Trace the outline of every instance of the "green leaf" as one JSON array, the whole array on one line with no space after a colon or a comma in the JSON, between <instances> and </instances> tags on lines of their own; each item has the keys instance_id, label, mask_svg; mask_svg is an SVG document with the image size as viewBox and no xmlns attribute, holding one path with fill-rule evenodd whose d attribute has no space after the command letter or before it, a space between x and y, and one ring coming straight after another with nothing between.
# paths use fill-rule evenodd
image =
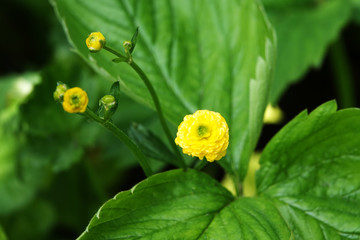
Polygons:
<instances>
[{"instance_id":1,"label":"green leaf","mask_svg":"<svg viewBox=\"0 0 360 240\"><path fill-rule=\"evenodd\" d=\"M110 89L110 95L114 96L116 102L119 103L120 101L121 96L120 87L120 83L117 81L113 83Z\"/></svg>"},{"instance_id":2,"label":"green leaf","mask_svg":"<svg viewBox=\"0 0 360 240\"><path fill-rule=\"evenodd\" d=\"M131 50L130 48L129 52L132 53L136 45L137 41L138 34L139 30L139 27L137 27L135 32L133 36L132 37L131 41L132 45Z\"/></svg>"},{"instance_id":3,"label":"green leaf","mask_svg":"<svg viewBox=\"0 0 360 240\"><path fill-rule=\"evenodd\" d=\"M336 111L337 107L335 102L331 101L320 106L309 115L304 111L283 128L270 142L265 148L260 161L261 167L257 175L257 186L261 196L271 197L282 215L294 232L295 239L306 239L311 235L311 239L360 239L360 190L360 109L351 109Z\"/></svg>"},{"instance_id":4,"label":"green leaf","mask_svg":"<svg viewBox=\"0 0 360 240\"><path fill-rule=\"evenodd\" d=\"M133 124L128 131L129 137L131 137L140 148L145 155L154 159L167 163L180 167L181 167L180 163L176 160L176 156L171 152L161 139L157 137L154 133L147 129L141 124Z\"/></svg>"},{"instance_id":5,"label":"green leaf","mask_svg":"<svg viewBox=\"0 0 360 240\"><path fill-rule=\"evenodd\" d=\"M340 32L348 21L351 15L351 5L349 0L315 1L297 1L285 0L281 1L275 0L264 0L264 4L270 19L276 30L278 41L278 53L274 79L270 95L270 102L277 102L283 93L289 85L299 80L306 72L310 67L317 67L321 64L329 45L339 36Z\"/></svg>"},{"instance_id":6,"label":"green leaf","mask_svg":"<svg viewBox=\"0 0 360 240\"><path fill-rule=\"evenodd\" d=\"M194 1L189 0L177 1L173 0L141 1L119 1L115 0L95 1L80 0L75 2L71 0L52 0L55 8L71 43L78 53L99 72L106 75L112 79L120 81L122 90L141 103L153 107L152 100L145 86L134 71L126 64L112 64L111 59L112 55L105 51L95 54L89 52L85 44L86 35L93 31L101 31L106 38L107 45L116 49L122 49L120 38L125 40L132 36L135 28L140 27L137 48L133 55L134 60L145 72L155 88L167 119L176 125L180 124L184 116L200 109L207 109L221 113L228 122L230 129L230 149L227 157L219 163L228 170L235 172L243 178L246 173L249 157L256 144L261 129L263 112L266 107L272 68L274 63L275 41L274 33L258 1L248 0L208 1L204 0Z\"/></svg>"},{"instance_id":7,"label":"green leaf","mask_svg":"<svg viewBox=\"0 0 360 240\"><path fill-rule=\"evenodd\" d=\"M168 239L170 235L172 239L283 239L290 239L290 232L285 223L271 202L264 198L249 199L245 198L236 199L215 180L203 173L192 170L185 172L181 170L174 170L153 176L135 186L131 190L120 193L103 205L92 219L86 230L78 239L82 240L89 239Z\"/></svg>"}]
</instances>

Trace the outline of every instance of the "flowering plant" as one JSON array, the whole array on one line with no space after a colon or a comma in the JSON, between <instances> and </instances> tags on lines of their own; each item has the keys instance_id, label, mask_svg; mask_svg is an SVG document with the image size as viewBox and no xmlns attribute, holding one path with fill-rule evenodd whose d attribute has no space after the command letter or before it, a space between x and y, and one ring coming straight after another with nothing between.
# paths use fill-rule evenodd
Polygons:
<instances>
[{"instance_id":1,"label":"flowering plant","mask_svg":"<svg viewBox=\"0 0 360 240\"><path fill-rule=\"evenodd\" d=\"M136 95L156 110L171 152L171 164L183 168L153 175L153 170L146 157L157 156L148 153L151 138L146 143L137 140L142 133L134 131L134 140L146 156L138 159L149 179L134 186L131 190L119 193L101 207L79 239L139 238L167 239L170 233L175 239L281 239L302 238L303 223L314 222L311 228L320 228L325 232L339 236L359 235L359 228L348 226L344 228L337 219L325 216L331 212L332 203L341 204L345 219L354 213L349 210L359 202L358 196L349 197L359 184L354 185L344 192L328 182L332 181L328 174L322 175L323 171L335 172L334 161L354 161L345 157L353 151L338 144L325 133L344 120L353 128L360 128L356 122L345 118L349 113L355 119L360 117L358 110L337 111L335 102L325 103L308 116L305 112L299 115L274 137L261 154L260 168L256 176L256 184L246 185L246 177L251 156L256 146L262 126L264 112L267 105L274 68L276 45L275 33L260 4L252 0L226 1L216 8L218 12L229 11L229 18L221 18L212 23L208 18L214 10L195 4L193 10L199 13L194 27L188 27L192 14L180 10L183 3L172 1L175 17L172 23L154 18L158 28L151 28L147 20L153 13L144 9L140 10L131 4L122 6L125 10L117 10L125 14L126 24L107 23L100 15L91 14L94 25L83 28L83 33L79 33L70 27L74 24L65 21L70 39L85 36L90 29L119 29L119 35L110 31L106 31L106 44L96 44L116 57L111 62L104 52L92 54L93 48L88 43L95 33L90 34L86 41L88 49L78 41L74 44L83 57L96 69L102 69L114 79L119 79L125 93ZM200 172L208 162L215 162L220 165L231 179L232 185L225 184L232 194L217 182ZM68 15L67 4L56 0L60 17L66 20ZM182 155L175 144L182 148L183 153L201 160L191 165L192 160ZM179 127L176 136L171 131L165 118ZM207 24L220 26L217 33L206 31ZM192 40L183 40L183 34L193 36ZM123 42L123 51L119 51L119 42ZM335 149L324 154L321 149ZM257 189L249 195L248 188ZM325 185L328 190L319 190ZM242 194L253 198L242 198ZM132 35L135 25L139 26ZM153 7L160 11L160 6ZM303 216L300 220L295 215ZM193 57L194 52L200 53Z\"/></svg>"},{"instance_id":2,"label":"flowering plant","mask_svg":"<svg viewBox=\"0 0 360 240\"><path fill-rule=\"evenodd\" d=\"M320 101L311 113L297 109L291 114L287 106L293 103L287 99L299 99L298 88L286 88L311 66L319 64L327 50L325 65L330 63L335 76L340 79L337 101L340 107L355 106L356 99L352 92L350 71L346 67L346 56L340 40L327 49L355 10L360 9L355 0L309 1L300 2L263 0L233 0L217 1L167 0L145 1L111 0L95 1L50 0L73 51L69 51L64 39L57 40L53 61L41 71L11 79L11 91L2 93L0 119L3 148L0 153L0 239L33 239L193 239L359 239L360 168L360 111L356 108L338 109L336 101ZM311 82L302 99L310 98L312 89L322 94L329 82L322 82L320 90L314 86L315 78L310 77ZM0 89L8 89L3 82Z\"/></svg>"}]
</instances>

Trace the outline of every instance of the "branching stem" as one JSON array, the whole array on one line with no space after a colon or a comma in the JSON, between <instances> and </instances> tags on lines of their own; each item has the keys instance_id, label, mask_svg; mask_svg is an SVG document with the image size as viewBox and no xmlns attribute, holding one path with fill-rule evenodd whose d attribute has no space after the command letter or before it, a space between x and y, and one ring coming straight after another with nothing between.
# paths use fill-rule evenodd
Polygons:
<instances>
[{"instance_id":1,"label":"branching stem","mask_svg":"<svg viewBox=\"0 0 360 240\"><path fill-rule=\"evenodd\" d=\"M120 129L110 121L108 120L104 120L98 117L93 111L88 108L87 109L84 114L85 115L90 118L99 123L110 131L119 139L130 148L130 149L137 158L139 162L139 163L147 177L148 177L154 174L153 173L148 163L148 161L142 152L136 144Z\"/></svg>"}]
</instances>

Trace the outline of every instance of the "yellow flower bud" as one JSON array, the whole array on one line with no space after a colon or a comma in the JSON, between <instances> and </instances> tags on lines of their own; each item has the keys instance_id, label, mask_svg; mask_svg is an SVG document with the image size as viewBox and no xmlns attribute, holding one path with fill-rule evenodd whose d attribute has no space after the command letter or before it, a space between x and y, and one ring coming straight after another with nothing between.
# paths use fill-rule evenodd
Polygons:
<instances>
[{"instance_id":1,"label":"yellow flower bud","mask_svg":"<svg viewBox=\"0 0 360 240\"><path fill-rule=\"evenodd\" d=\"M101 50L105 45L106 44L106 40L102 33L98 32L94 32L90 34L86 40L86 44L88 48L91 52L97 52Z\"/></svg>"},{"instance_id":2,"label":"yellow flower bud","mask_svg":"<svg viewBox=\"0 0 360 240\"><path fill-rule=\"evenodd\" d=\"M226 155L226 151L229 143L229 131L228 126L224 118L219 113L207 110L197 110L194 114L185 116L182 123L179 125L176 140L175 138L175 143L181 147L182 147L184 153L193 156L200 158L202 160L205 156L208 162L212 162L215 160L219 160Z\"/></svg>"},{"instance_id":3,"label":"yellow flower bud","mask_svg":"<svg viewBox=\"0 0 360 240\"><path fill-rule=\"evenodd\" d=\"M76 87L69 89L65 92L64 97L63 106L64 110L70 113L72 113L85 112L88 104L88 97L86 92L80 88L79 87Z\"/></svg>"}]
</instances>

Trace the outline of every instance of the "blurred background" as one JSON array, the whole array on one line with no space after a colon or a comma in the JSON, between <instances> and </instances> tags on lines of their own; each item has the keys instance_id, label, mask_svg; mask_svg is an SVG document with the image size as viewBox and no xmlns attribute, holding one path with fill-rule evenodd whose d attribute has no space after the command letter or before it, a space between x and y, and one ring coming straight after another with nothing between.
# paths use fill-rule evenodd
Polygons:
<instances>
[{"instance_id":1,"label":"blurred background","mask_svg":"<svg viewBox=\"0 0 360 240\"><path fill-rule=\"evenodd\" d=\"M120 191L128 189L145 177L130 151L102 127L79 116L65 113L60 105L54 102L52 95L58 81L62 81L71 86L84 86L89 95L90 106L96 107L98 99L108 92L112 82L94 73L79 56L72 52L63 30L49 2L45 0L2 0L0 11L0 20L2 55L0 69L0 239L75 239L86 227L89 221L103 203ZM301 1L291 0L263 0L265 8L277 32L278 38L278 66L275 71L274 85L279 86L271 93L271 103L281 109L283 118L274 123L265 125L257 149L260 151L277 131L296 115L305 109L312 110L328 100L336 99L340 108L359 106L360 48L360 1L312 0ZM156 132L160 128L154 111L139 104L124 95L118 110L114 117L114 122L126 132L134 123L142 124ZM225 173L215 164L205 169L220 181ZM159 171L168 169L172 166L153 161Z\"/></svg>"}]
</instances>

